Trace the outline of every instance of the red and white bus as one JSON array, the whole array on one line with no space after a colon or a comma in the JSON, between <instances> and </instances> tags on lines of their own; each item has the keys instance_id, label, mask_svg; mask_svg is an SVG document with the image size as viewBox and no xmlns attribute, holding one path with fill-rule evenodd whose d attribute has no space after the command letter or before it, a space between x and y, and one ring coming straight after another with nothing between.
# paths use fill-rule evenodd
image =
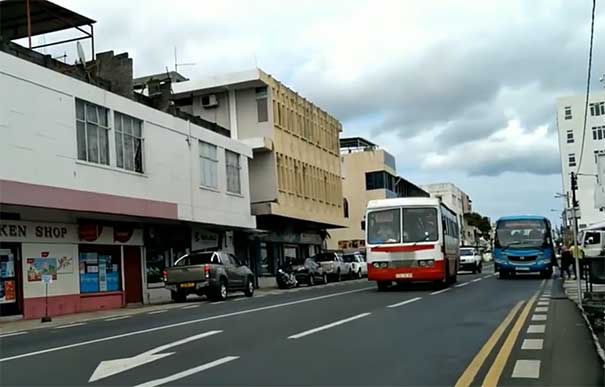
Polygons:
<instances>
[{"instance_id":1,"label":"red and white bus","mask_svg":"<svg viewBox=\"0 0 605 387\"><path fill-rule=\"evenodd\" d=\"M394 282L431 281L447 284L455 282L459 264L459 227L456 214L439 200L432 198L394 198L369 201L366 213L366 249L368 268L368 280L377 282L379 290L384 290Z\"/></svg>"}]
</instances>

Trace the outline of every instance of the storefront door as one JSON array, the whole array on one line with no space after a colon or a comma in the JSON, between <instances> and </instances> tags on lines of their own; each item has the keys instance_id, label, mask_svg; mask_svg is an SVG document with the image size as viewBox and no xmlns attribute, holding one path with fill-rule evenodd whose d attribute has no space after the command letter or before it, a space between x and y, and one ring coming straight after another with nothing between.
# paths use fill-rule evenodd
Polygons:
<instances>
[{"instance_id":1,"label":"storefront door","mask_svg":"<svg viewBox=\"0 0 605 387\"><path fill-rule=\"evenodd\" d=\"M140 247L138 246L124 246L124 264L125 286L125 295L126 303L142 303L142 277Z\"/></svg>"},{"instance_id":2,"label":"storefront door","mask_svg":"<svg viewBox=\"0 0 605 387\"><path fill-rule=\"evenodd\" d=\"M0 316L17 315L22 313L22 282L21 259L21 253L20 244L16 243L0 243Z\"/></svg>"}]
</instances>

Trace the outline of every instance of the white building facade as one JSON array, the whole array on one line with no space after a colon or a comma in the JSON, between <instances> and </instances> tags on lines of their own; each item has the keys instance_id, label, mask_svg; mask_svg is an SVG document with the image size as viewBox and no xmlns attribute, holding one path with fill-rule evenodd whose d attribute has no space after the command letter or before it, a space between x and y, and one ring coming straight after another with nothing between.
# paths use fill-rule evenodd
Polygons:
<instances>
[{"instance_id":1,"label":"white building facade","mask_svg":"<svg viewBox=\"0 0 605 387\"><path fill-rule=\"evenodd\" d=\"M421 188L435 198L441 199L445 205L457 214L460 227L460 239L461 243L470 245L474 244L475 240L474 234L467 234L467 228L464 219L464 214L472 212L471 204L472 202L468 194L452 183L435 183L431 184L422 185Z\"/></svg>"},{"instance_id":2,"label":"white building facade","mask_svg":"<svg viewBox=\"0 0 605 387\"><path fill-rule=\"evenodd\" d=\"M43 313L44 287L42 281L43 273L50 273L53 282L49 286L49 309L51 315L124 306L129 303L148 302L154 284L161 287L161 270L191 248L218 247L230 248L233 230L256 228L255 216L251 215L248 164L253 149L241 142L104 89L0 51L0 164L0 254L3 264L0 276L0 315L20 314L27 318L39 317Z\"/></svg>"},{"instance_id":3,"label":"white building facade","mask_svg":"<svg viewBox=\"0 0 605 387\"><path fill-rule=\"evenodd\" d=\"M579 228L582 229L599 222L605 221L605 208L596 206L597 174L597 161L599 157L605 157L605 92L591 94L589 101L585 137L583 135L585 100L585 96L572 96L557 99L557 122L561 163L563 191L571 196L571 172L578 174L578 189L575 196L579 202L580 214L578 221ZM572 204L567 202L568 207Z\"/></svg>"}]
</instances>

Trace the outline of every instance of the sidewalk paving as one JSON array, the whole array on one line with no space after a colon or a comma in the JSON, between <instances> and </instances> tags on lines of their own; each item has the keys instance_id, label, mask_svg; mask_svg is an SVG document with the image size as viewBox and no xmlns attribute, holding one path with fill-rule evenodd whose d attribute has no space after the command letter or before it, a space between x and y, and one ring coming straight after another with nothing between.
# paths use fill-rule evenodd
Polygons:
<instances>
[{"instance_id":1,"label":"sidewalk paving","mask_svg":"<svg viewBox=\"0 0 605 387\"><path fill-rule=\"evenodd\" d=\"M206 304L210 302L206 297L200 297L195 296L188 298L188 302L178 303L174 303L170 301L151 304L137 304L118 309L104 310L57 316L53 316L51 322L43 323L39 319L0 321L0 338L5 335L11 335L13 333L57 326L130 315L134 315L151 312L158 310L166 310L182 308L194 304L202 303ZM261 297L271 295L276 295L326 287L331 287L367 281L367 279L361 279L332 283L310 287L305 286L289 289L280 289L276 287L268 287L256 289L254 297ZM235 296L230 296L230 298L239 298L241 293L237 292Z\"/></svg>"},{"instance_id":2,"label":"sidewalk paving","mask_svg":"<svg viewBox=\"0 0 605 387\"><path fill-rule=\"evenodd\" d=\"M589 319L579 301L579 297L577 285L577 280L568 279L562 282L562 287L566 296L575 303L592 335L595 347L603 365L605 368L605 335L603 332L597 333L590 323ZM593 293L601 293L605 294L605 285L597 284L593 284ZM586 281L581 279L581 291L586 292ZM605 310L603 312L605 316Z\"/></svg>"}]
</instances>

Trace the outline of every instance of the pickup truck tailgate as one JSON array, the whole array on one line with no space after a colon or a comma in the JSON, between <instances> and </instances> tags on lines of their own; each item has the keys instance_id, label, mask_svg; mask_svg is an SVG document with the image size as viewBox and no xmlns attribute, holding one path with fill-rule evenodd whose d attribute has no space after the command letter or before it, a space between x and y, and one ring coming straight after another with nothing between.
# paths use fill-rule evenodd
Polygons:
<instances>
[{"instance_id":1,"label":"pickup truck tailgate","mask_svg":"<svg viewBox=\"0 0 605 387\"><path fill-rule=\"evenodd\" d=\"M193 282L200 281L205 279L204 269L204 265L195 265L191 266L182 266L172 267L167 269L167 278L166 283L174 283Z\"/></svg>"}]
</instances>

